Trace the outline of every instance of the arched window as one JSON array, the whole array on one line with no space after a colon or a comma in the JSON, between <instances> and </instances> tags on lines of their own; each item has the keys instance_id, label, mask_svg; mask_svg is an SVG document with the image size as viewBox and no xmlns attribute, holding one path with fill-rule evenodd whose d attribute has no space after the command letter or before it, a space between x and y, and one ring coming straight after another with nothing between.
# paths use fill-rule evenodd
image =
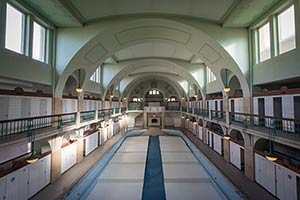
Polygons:
<instances>
[{"instance_id":1,"label":"arched window","mask_svg":"<svg viewBox=\"0 0 300 200\"><path fill-rule=\"evenodd\" d=\"M158 90L154 89L153 89L149 91L149 95L159 95L160 93Z\"/></svg>"}]
</instances>

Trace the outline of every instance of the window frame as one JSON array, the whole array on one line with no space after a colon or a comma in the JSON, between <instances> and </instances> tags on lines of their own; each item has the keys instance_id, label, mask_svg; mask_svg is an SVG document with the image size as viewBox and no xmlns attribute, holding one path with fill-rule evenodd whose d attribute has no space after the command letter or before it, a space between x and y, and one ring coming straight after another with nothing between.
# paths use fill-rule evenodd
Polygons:
<instances>
[{"instance_id":1,"label":"window frame","mask_svg":"<svg viewBox=\"0 0 300 200\"><path fill-rule=\"evenodd\" d=\"M276 25L276 37L274 39L276 42L277 47L278 47L276 52L276 56L284 54L293 50L297 48L297 44L296 40L297 35L296 24L296 8L295 3L290 3L292 4L289 4L282 9L275 15ZM293 7L294 15L294 41L295 47L287 50L283 52L280 52L280 39L279 37L280 33L279 20L279 16L286 11L291 8L292 7Z\"/></svg>"},{"instance_id":2,"label":"window frame","mask_svg":"<svg viewBox=\"0 0 300 200\"><path fill-rule=\"evenodd\" d=\"M32 23L32 42L31 57L33 59L41 62L46 63L46 62L47 54L46 56L47 50L47 27L46 27L38 21L34 19ZM44 53L43 58L43 60L39 60L39 59L33 57L34 49L33 50L34 38L34 25L35 23L41 27L45 30L44 35L44 44L43 55Z\"/></svg>"},{"instance_id":3,"label":"window frame","mask_svg":"<svg viewBox=\"0 0 300 200\"><path fill-rule=\"evenodd\" d=\"M5 20L4 33L4 42L3 46L5 50L16 53L20 55L26 55L26 19L27 13L22 9L18 6L10 2L6 2L5 9L5 17L4 22ZM7 5L8 5L13 8L19 12L23 15L22 24L21 31L22 29L21 38L21 52L18 52L13 50L6 47L6 37L7 23L6 25L7 19Z\"/></svg>"},{"instance_id":4,"label":"window frame","mask_svg":"<svg viewBox=\"0 0 300 200\"><path fill-rule=\"evenodd\" d=\"M270 20L268 20L257 28L257 43L258 59L258 63L260 63L268 60L272 58L272 36L271 38L272 34L271 36L272 22L271 24ZM265 59L266 60L261 60L260 45L260 35L259 30L266 25L269 24L269 35L270 41L269 39L270 47L270 57Z\"/></svg>"},{"instance_id":5,"label":"window frame","mask_svg":"<svg viewBox=\"0 0 300 200\"><path fill-rule=\"evenodd\" d=\"M4 38L2 47L6 51L14 52L14 53L28 57L35 61L36 61L51 65L53 62L53 58L55 58L55 53L56 51L54 47L56 27L50 22L45 18L22 1L11 1L9 0L4 3L5 5L5 14L7 9L7 4L23 14L22 38L22 53L17 52L13 50L6 48L5 40L6 34L6 20L7 14L4 15L5 26L4 27ZM41 61L33 58L33 31L34 22L41 26L45 29L44 59Z\"/></svg>"}]
</instances>

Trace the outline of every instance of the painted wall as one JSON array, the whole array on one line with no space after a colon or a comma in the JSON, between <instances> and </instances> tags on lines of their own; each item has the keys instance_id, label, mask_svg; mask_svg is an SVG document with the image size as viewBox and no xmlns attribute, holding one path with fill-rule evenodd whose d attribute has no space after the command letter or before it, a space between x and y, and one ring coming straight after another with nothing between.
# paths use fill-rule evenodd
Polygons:
<instances>
[{"instance_id":1,"label":"painted wall","mask_svg":"<svg viewBox=\"0 0 300 200\"><path fill-rule=\"evenodd\" d=\"M244 74L248 73L249 64L248 51L248 38L247 29L227 28L223 28L218 25L210 23L203 22L199 22L199 20L175 17L161 17L159 18L174 20L194 27L206 33L219 42L232 56L234 58ZM69 61L82 46L88 41L106 29L111 27L115 25L121 24L130 20L141 19L133 16L131 17L124 17L121 19L111 19L103 20L99 22L87 25L83 28L62 28L58 29L57 34L57 61L56 63L58 72L61 72Z\"/></svg>"},{"instance_id":2,"label":"painted wall","mask_svg":"<svg viewBox=\"0 0 300 200\"><path fill-rule=\"evenodd\" d=\"M300 66L299 62L300 54L299 49L295 49L291 51L278 56L273 58L257 64L253 66L253 81L254 85L257 84L262 84L289 78L298 77L300 76Z\"/></svg>"},{"instance_id":3,"label":"painted wall","mask_svg":"<svg viewBox=\"0 0 300 200\"><path fill-rule=\"evenodd\" d=\"M4 49L0 49L0 76L14 79L27 81L37 83L48 85L52 85L52 67L49 65L32 59L26 56Z\"/></svg>"}]
</instances>

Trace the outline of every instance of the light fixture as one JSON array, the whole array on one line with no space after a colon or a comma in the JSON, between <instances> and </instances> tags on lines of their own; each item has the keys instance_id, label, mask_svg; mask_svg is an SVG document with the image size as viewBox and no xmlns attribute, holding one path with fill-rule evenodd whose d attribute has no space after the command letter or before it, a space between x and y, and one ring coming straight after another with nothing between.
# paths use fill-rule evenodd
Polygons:
<instances>
[{"instance_id":1,"label":"light fixture","mask_svg":"<svg viewBox=\"0 0 300 200\"><path fill-rule=\"evenodd\" d=\"M186 121L189 121L191 119L186 119Z\"/></svg>"},{"instance_id":2,"label":"light fixture","mask_svg":"<svg viewBox=\"0 0 300 200\"><path fill-rule=\"evenodd\" d=\"M266 159L268 159L270 161L274 162L278 159L277 158L273 152L274 143L275 135L275 126L274 128L270 130L269 135L269 152L265 155Z\"/></svg>"},{"instance_id":3,"label":"light fixture","mask_svg":"<svg viewBox=\"0 0 300 200\"><path fill-rule=\"evenodd\" d=\"M228 74L227 69L225 69L225 88L223 89L225 93L229 93L230 91L230 87L228 85L228 76L227 78Z\"/></svg>"},{"instance_id":4,"label":"light fixture","mask_svg":"<svg viewBox=\"0 0 300 200\"><path fill-rule=\"evenodd\" d=\"M270 161L274 162L278 159L277 158L273 153L269 152L265 157Z\"/></svg>"},{"instance_id":5,"label":"light fixture","mask_svg":"<svg viewBox=\"0 0 300 200\"><path fill-rule=\"evenodd\" d=\"M183 116L180 118L184 119L186 117Z\"/></svg>"},{"instance_id":6,"label":"light fixture","mask_svg":"<svg viewBox=\"0 0 300 200\"><path fill-rule=\"evenodd\" d=\"M28 123L28 127L27 138L28 136L30 143L31 141L31 154L27 159L26 157L26 162L31 164L36 162L36 160L37 162L39 158L38 157L35 153L34 150L34 140L35 140L34 136L32 132L32 125L33 127L32 121L29 121Z\"/></svg>"},{"instance_id":7,"label":"light fixture","mask_svg":"<svg viewBox=\"0 0 300 200\"><path fill-rule=\"evenodd\" d=\"M224 135L223 138L226 140L230 140L231 136L230 138L230 135L226 134L228 135Z\"/></svg>"},{"instance_id":8,"label":"light fixture","mask_svg":"<svg viewBox=\"0 0 300 200\"><path fill-rule=\"evenodd\" d=\"M110 97L111 98L113 98L115 96L111 94Z\"/></svg>"},{"instance_id":9,"label":"light fixture","mask_svg":"<svg viewBox=\"0 0 300 200\"><path fill-rule=\"evenodd\" d=\"M83 88L81 88L80 83L80 68L78 71L79 76L78 77L78 87L75 89L77 93L79 93L83 92Z\"/></svg>"},{"instance_id":10,"label":"light fixture","mask_svg":"<svg viewBox=\"0 0 300 200\"><path fill-rule=\"evenodd\" d=\"M32 153L26 160L26 162L31 164L36 162L36 160L37 162L39 158L37 156L34 152L33 150Z\"/></svg>"},{"instance_id":11,"label":"light fixture","mask_svg":"<svg viewBox=\"0 0 300 200\"><path fill-rule=\"evenodd\" d=\"M222 137L226 140L230 140L231 138L231 137L228 133L228 129L229 128L225 127L226 128L225 135Z\"/></svg>"}]
</instances>

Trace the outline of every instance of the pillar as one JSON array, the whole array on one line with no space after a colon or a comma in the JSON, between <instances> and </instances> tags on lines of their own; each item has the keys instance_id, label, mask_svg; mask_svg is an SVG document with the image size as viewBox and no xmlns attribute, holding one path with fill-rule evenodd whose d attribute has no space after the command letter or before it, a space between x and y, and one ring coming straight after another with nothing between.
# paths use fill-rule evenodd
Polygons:
<instances>
[{"instance_id":1,"label":"pillar","mask_svg":"<svg viewBox=\"0 0 300 200\"><path fill-rule=\"evenodd\" d=\"M244 154L245 162L245 174L250 180L254 180L254 147L253 136L249 134L245 133L243 134L244 138L244 150L245 156Z\"/></svg>"},{"instance_id":2,"label":"pillar","mask_svg":"<svg viewBox=\"0 0 300 200\"><path fill-rule=\"evenodd\" d=\"M252 108L251 110L252 102L251 104L252 98L253 97L244 97L243 100L243 112L247 114L251 114L252 112L251 113ZM252 123L251 124L251 120L250 116L247 116L245 115L243 120L246 120L247 124L247 125L251 125Z\"/></svg>"},{"instance_id":3,"label":"pillar","mask_svg":"<svg viewBox=\"0 0 300 200\"><path fill-rule=\"evenodd\" d=\"M77 109L76 122L76 126L79 127L81 123L81 113L83 110L83 103L84 105L83 101L84 103L83 96L83 92L82 94L78 94L78 98Z\"/></svg>"},{"instance_id":4,"label":"pillar","mask_svg":"<svg viewBox=\"0 0 300 200\"><path fill-rule=\"evenodd\" d=\"M51 181L52 183L59 179L61 175L61 149L63 136L53 136L52 138L48 140L48 142L50 145L52 153L51 158Z\"/></svg>"},{"instance_id":5,"label":"pillar","mask_svg":"<svg viewBox=\"0 0 300 200\"><path fill-rule=\"evenodd\" d=\"M83 137L79 137L81 138L77 138L77 163L80 163L83 159L84 155L83 157L84 147L84 141Z\"/></svg>"},{"instance_id":6,"label":"pillar","mask_svg":"<svg viewBox=\"0 0 300 200\"><path fill-rule=\"evenodd\" d=\"M166 128L165 127L165 112L162 112L162 129Z\"/></svg>"},{"instance_id":7,"label":"pillar","mask_svg":"<svg viewBox=\"0 0 300 200\"><path fill-rule=\"evenodd\" d=\"M58 114L62 114L63 108L63 101L62 97L54 97L52 100L52 114L54 115Z\"/></svg>"},{"instance_id":8,"label":"pillar","mask_svg":"<svg viewBox=\"0 0 300 200\"><path fill-rule=\"evenodd\" d=\"M230 119L229 104L229 100L227 94L226 95L225 99L223 99L223 108L225 112L226 125L229 126L230 124Z\"/></svg>"},{"instance_id":9,"label":"pillar","mask_svg":"<svg viewBox=\"0 0 300 200\"><path fill-rule=\"evenodd\" d=\"M230 162L230 140L223 139L224 154L224 159L228 162Z\"/></svg>"},{"instance_id":10,"label":"pillar","mask_svg":"<svg viewBox=\"0 0 300 200\"><path fill-rule=\"evenodd\" d=\"M203 128L203 143L206 144L207 144L206 140L207 142L206 138L207 134L206 135L207 129L208 128Z\"/></svg>"},{"instance_id":11,"label":"pillar","mask_svg":"<svg viewBox=\"0 0 300 200\"><path fill-rule=\"evenodd\" d=\"M143 119L144 123L142 124L144 124L144 128L147 128L147 112L144 111L143 114Z\"/></svg>"}]
</instances>

